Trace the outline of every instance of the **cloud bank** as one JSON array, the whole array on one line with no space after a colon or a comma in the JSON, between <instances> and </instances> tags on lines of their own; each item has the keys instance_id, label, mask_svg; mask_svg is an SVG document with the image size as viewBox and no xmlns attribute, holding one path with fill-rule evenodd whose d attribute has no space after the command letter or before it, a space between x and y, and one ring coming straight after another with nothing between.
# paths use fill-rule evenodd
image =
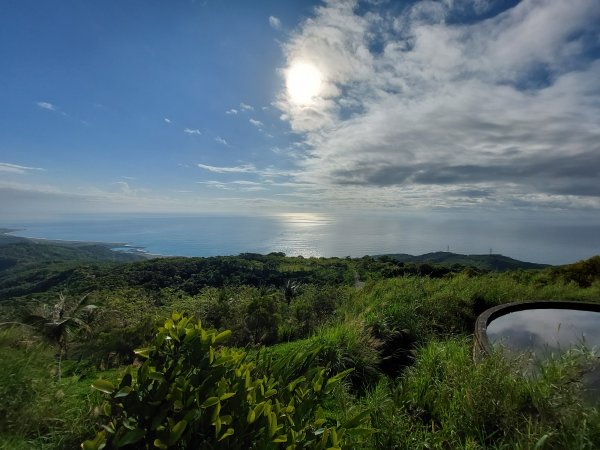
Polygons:
<instances>
[{"instance_id":1,"label":"cloud bank","mask_svg":"<svg viewBox=\"0 0 600 450\"><path fill-rule=\"evenodd\" d=\"M314 64L323 74L322 94L310 105L297 106L283 92L276 103L282 115L307 146L296 181L326 187L322 200L383 206L450 206L479 205L519 207L600 208L600 57L600 9L596 0L526 0L507 10L494 13L503 2L450 0L441 2L421 1L396 10L354 1L330 1L315 10L314 17L304 22L283 46L288 66L299 60Z\"/></svg>"}]
</instances>

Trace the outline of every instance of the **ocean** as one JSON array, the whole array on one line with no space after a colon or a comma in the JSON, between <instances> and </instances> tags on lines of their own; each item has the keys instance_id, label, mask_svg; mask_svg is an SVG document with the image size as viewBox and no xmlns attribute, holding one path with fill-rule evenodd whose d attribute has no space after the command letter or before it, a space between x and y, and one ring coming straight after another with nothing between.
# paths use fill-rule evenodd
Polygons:
<instances>
[{"instance_id":1,"label":"ocean","mask_svg":"<svg viewBox=\"0 0 600 450\"><path fill-rule=\"evenodd\" d=\"M201 256L234 255L245 252L263 253L277 252L308 257L350 256L354 257L390 253L421 254L436 251L449 251L457 253L476 254L498 253L521 260L540 263L559 264L574 262L600 253L600 220L590 219L575 221L568 216L547 215L506 217L500 214L484 216L441 212L422 214L356 214L294 213L257 216L213 215L188 216L110 215L81 216L48 220L27 221L7 220L0 221L0 227L20 229L14 235L57 240L94 241L120 243L154 254L174 256Z\"/></svg>"}]
</instances>

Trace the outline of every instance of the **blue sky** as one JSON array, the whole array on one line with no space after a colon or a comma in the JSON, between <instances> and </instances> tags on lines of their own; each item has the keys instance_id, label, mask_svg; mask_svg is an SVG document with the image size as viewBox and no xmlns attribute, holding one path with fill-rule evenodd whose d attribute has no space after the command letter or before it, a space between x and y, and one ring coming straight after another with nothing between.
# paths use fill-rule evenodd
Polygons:
<instances>
[{"instance_id":1,"label":"blue sky","mask_svg":"<svg viewBox=\"0 0 600 450\"><path fill-rule=\"evenodd\" d=\"M163 0L83 2L79 1L5 0L0 8L0 206L12 218L95 212L184 212L188 213L383 210L559 211L596 212L600 206L600 11L597 0L528 0L521 2L493 0L280 2Z\"/></svg>"}]
</instances>

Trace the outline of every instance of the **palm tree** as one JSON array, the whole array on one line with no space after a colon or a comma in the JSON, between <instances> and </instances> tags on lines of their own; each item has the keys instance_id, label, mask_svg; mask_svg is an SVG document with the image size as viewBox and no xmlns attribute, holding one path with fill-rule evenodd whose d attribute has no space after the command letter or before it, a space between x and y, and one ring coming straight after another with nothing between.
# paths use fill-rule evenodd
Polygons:
<instances>
[{"instance_id":1,"label":"palm tree","mask_svg":"<svg viewBox=\"0 0 600 450\"><path fill-rule=\"evenodd\" d=\"M86 303L87 294L78 300L73 302L68 302L66 298L61 292L58 302L52 306L44 304L36 308L24 317L23 324L27 325L35 329L52 344L57 347L56 359L57 358L58 379L60 382L61 376L61 366L62 358L67 356L69 335L74 332L81 329L85 331L90 331L88 323L97 306Z\"/></svg>"},{"instance_id":2,"label":"palm tree","mask_svg":"<svg viewBox=\"0 0 600 450\"><path fill-rule=\"evenodd\" d=\"M301 282L292 280L287 280L286 284L283 286L282 291L285 299L288 305L290 304L291 300L299 294L302 289L303 285Z\"/></svg>"}]
</instances>

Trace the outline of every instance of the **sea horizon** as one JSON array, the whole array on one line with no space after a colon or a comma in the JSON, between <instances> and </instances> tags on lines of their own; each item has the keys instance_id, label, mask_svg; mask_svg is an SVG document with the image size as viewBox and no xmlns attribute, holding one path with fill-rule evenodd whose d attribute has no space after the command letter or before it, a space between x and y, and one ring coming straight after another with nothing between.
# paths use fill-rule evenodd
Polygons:
<instances>
[{"instance_id":1,"label":"sea horizon","mask_svg":"<svg viewBox=\"0 0 600 450\"><path fill-rule=\"evenodd\" d=\"M588 258L600 253L600 248L594 240L599 228L599 223L574 223L556 218L551 223L543 216L537 220L514 218L508 220L491 222L472 215L441 213L436 217L413 214L368 214L285 213L264 215L206 214L135 214L127 215L111 214L83 215L45 219L0 221L0 227L18 229L12 235L30 238L67 241L79 241L124 244L115 246L117 250L135 250L162 256L224 256L245 253L261 253L282 252L289 256L320 257L361 257L367 255L398 253L417 255L440 251L464 254L499 254L523 261L546 264L565 264Z\"/></svg>"}]
</instances>

